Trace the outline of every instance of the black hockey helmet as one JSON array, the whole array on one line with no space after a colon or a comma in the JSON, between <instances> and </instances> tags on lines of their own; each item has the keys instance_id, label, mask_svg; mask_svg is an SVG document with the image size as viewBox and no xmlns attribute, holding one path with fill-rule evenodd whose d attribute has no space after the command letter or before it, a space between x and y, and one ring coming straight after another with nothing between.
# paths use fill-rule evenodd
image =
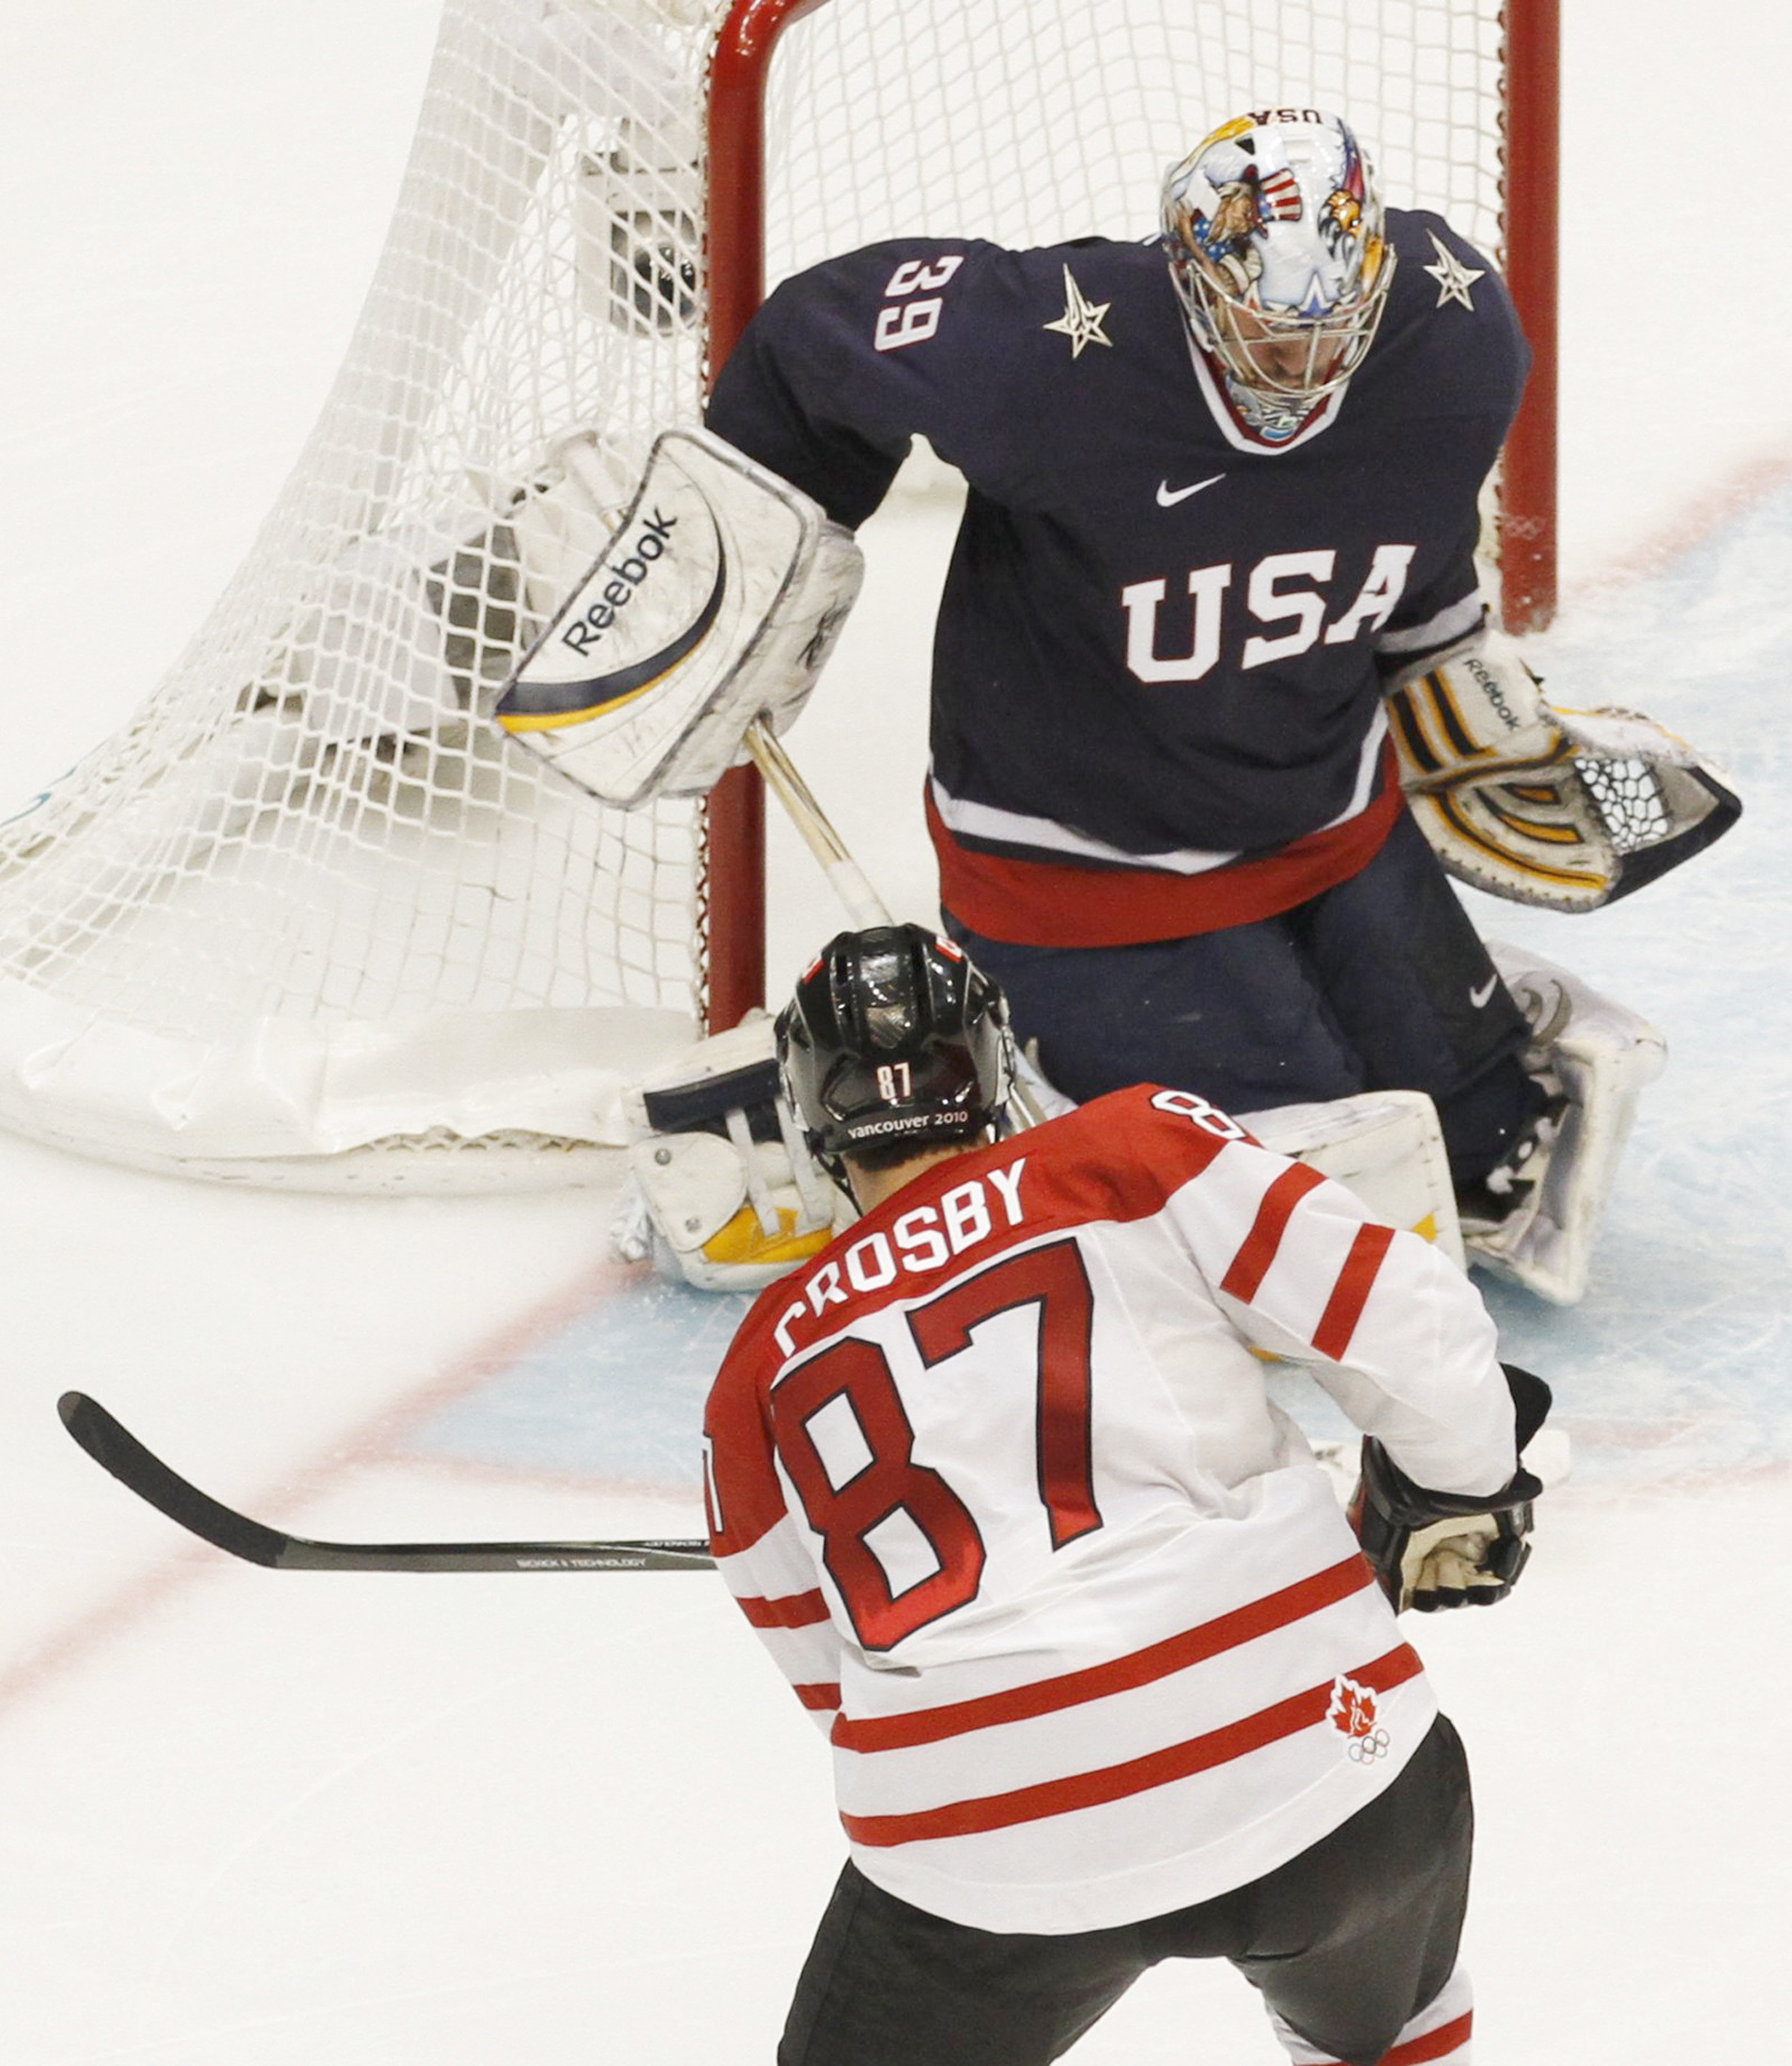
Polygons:
<instances>
[{"instance_id":1,"label":"black hockey helmet","mask_svg":"<svg viewBox=\"0 0 1792 2066\"><path fill-rule=\"evenodd\" d=\"M1003 994L952 943L916 924L877 927L837 934L803 975L775 1027L780 1072L811 1154L842 1183L841 1155L891 1146L916 1150L956 1143L971 1144L1001 1113L1012 1083L1012 1055Z\"/></svg>"}]
</instances>

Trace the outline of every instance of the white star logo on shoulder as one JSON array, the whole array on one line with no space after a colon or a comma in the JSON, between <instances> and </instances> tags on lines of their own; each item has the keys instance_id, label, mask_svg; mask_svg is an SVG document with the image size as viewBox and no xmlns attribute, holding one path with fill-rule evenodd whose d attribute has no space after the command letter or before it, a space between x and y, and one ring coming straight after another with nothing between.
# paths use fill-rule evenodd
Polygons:
<instances>
[{"instance_id":1,"label":"white star logo on shoulder","mask_svg":"<svg viewBox=\"0 0 1792 2066\"><path fill-rule=\"evenodd\" d=\"M1439 283L1438 308L1452 301L1472 312L1474 306L1468 291L1473 283L1485 276L1485 270L1470 269L1459 261L1434 232L1428 232L1437 254L1438 263L1420 269Z\"/></svg>"},{"instance_id":2,"label":"white star logo on shoulder","mask_svg":"<svg viewBox=\"0 0 1792 2066\"><path fill-rule=\"evenodd\" d=\"M1085 298L1066 264L1063 270L1067 304L1063 316L1042 326L1047 331L1065 334L1071 341L1074 359L1078 358L1087 345L1095 344L1111 347L1111 340L1103 331L1101 324L1112 303L1092 304Z\"/></svg>"}]
</instances>

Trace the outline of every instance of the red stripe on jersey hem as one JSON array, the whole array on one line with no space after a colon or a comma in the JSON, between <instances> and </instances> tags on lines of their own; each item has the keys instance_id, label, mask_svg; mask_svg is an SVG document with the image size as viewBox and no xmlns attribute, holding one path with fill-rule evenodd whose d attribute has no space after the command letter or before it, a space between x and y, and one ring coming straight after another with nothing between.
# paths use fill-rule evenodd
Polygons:
<instances>
[{"instance_id":1,"label":"red stripe on jersey hem","mask_svg":"<svg viewBox=\"0 0 1792 2066\"><path fill-rule=\"evenodd\" d=\"M855 1719L842 1714L829 1736L836 1748L867 1753L912 1747L1055 1712L1149 1684L1303 1619L1355 1594L1374 1581L1364 1558L1354 1553L1332 1566L1239 1609L1121 1658L996 1693L895 1716Z\"/></svg>"},{"instance_id":2,"label":"red stripe on jersey hem","mask_svg":"<svg viewBox=\"0 0 1792 2066\"><path fill-rule=\"evenodd\" d=\"M793 1683L796 1694L804 1708L812 1712L826 1712L837 1710L841 1704L841 1690L838 1682Z\"/></svg>"},{"instance_id":3,"label":"red stripe on jersey hem","mask_svg":"<svg viewBox=\"0 0 1792 2066\"><path fill-rule=\"evenodd\" d=\"M1356 874L1373 858L1391 833L1402 809L1402 793L1390 772L1392 743L1384 748L1381 793L1350 821L1300 838L1268 854L1244 858L1192 876L1143 867L1093 868L974 851L959 843L938 814L929 788L924 809L938 865L942 905L966 926L997 940L1049 947L1102 948L1189 936L1250 923L1290 910Z\"/></svg>"},{"instance_id":4,"label":"red stripe on jersey hem","mask_svg":"<svg viewBox=\"0 0 1792 2066\"><path fill-rule=\"evenodd\" d=\"M1254 1299L1277 1253L1292 1211L1302 1197L1325 1180L1321 1172L1307 1164L1296 1164L1278 1176L1265 1193L1250 1229L1219 1285L1222 1291L1246 1303Z\"/></svg>"},{"instance_id":5,"label":"red stripe on jersey hem","mask_svg":"<svg viewBox=\"0 0 1792 2066\"><path fill-rule=\"evenodd\" d=\"M1312 1339L1318 1352L1335 1361L1343 1359L1375 1280L1396 1231L1388 1226L1370 1224L1359 1228Z\"/></svg>"},{"instance_id":6,"label":"red stripe on jersey hem","mask_svg":"<svg viewBox=\"0 0 1792 2066\"><path fill-rule=\"evenodd\" d=\"M1220 1729L1114 1765L1003 1793L903 1813L871 1816L841 1814L842 1824L851 1841L866 1848L888 1848L913 1842L970 1836L1113 1803L1214 1768L1326 1721L1336 1680L1331 1679ZM1411 1647L1401 1644L1349 1676L1361 1685L1383 1692L1420 1674L1423 1665Z\"/></svg>"},{"instance_id":7,"label":"red stripe on jersey hem","mask_svg":"<svg viewBox=\"0 0 1792 2066\"><path fill-rule=\"evenodd\" d=\"M1396 2047L1383 2056L1378 2066L1421 2066L1444 2058L1471 2040L1474 2014L1471 2011L1432 2031Z\"/></svg>"},{"instance_id":8,"label":"red stripe on jersey hem","mask_svg":"<svg viewBox=\"0 0 1792 2066\"><path fill-rule=\"evenodd\" d=\"M828 1619L829 1611L825 1596L818 1589L807 1593L772 1598L737 1596L737 1603L750 1626L756 1628L795 1628L811 1626Z\"/></svg>"}]
</instances>

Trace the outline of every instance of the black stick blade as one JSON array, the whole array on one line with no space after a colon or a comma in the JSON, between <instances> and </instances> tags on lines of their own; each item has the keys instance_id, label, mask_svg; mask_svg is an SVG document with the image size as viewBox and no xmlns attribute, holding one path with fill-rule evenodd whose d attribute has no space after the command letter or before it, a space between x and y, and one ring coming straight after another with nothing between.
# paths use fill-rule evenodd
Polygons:
<instances>
[{"instance_id":1,"label":"black stick blade","mask_svg":"<svg viewBox=\"0 0 1792 2066\"><path fill-rule=\"evenodd\" d=\"M84 1450L128 1488L191 1533L235 1556L270 1568L317 1570L503 1571L566 1570L670 1570L712 1568L714 1560L704 1540L658 1538L582 1542L397 1544L363 1545L319 1541L286 1534L239 1515L193 1486L159 1459L97 1401L76 1391L61 1396L57 1407L65 1426Z\"/></svg>"},{"instance_id":2,"label":"black stick blade","mask_svg":"<svg viewBox=\"0 0 1792 2066\"><path fill-rule=\"evenodd\" d=\"M73 1390L59 1397L58 1411L65 1426L79 1445L99 1464L142 1499L188 1531L233 1555L268 1567L278 1567L288 1561L282 1552L292 1540L223 1505L178 1475L150 1452L96 1400Z\"/></svg>"}]
</instances>

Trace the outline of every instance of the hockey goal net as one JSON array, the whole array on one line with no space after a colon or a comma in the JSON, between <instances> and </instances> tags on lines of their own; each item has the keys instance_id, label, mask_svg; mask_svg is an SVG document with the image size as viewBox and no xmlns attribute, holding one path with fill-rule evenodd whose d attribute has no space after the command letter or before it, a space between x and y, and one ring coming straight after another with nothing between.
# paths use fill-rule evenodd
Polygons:
<instances>
[{"instance_id":1,"label":"hockey goal net","mask_svg":"<svg viewBox=\"0 0 1792 2066\"><path fill-rule=\"evenodd\" d=\"M599 808L503 741L488 718L499 686L596 548L657 429L698 419L707 378L768 282L830 252L891 234L971 233L1024 245L1086 233L1149 235L1162 170L1215 122L1246 106L1321 104L1351 116L1395 202L1436 208L1513 272L1547 285L1548 167L1508 179L1510 150L1552 123L1547 11L1474 0L449 0L390 235L336 386L248 559L175 666L125 730L0 827L0 1121L33 1136L144 1166L322 1187L482 1187L577 1179L618 1141L621 1087L703 1025L730 1023L758 991L755 801L750 781L731 776L710 807ZM1536 488L1507 532L1540 567L1550 515ZM1506 482L1547 478L1546 422ZM1531 205L1529 231L1507 209L1508 184Z\"/></svg>"}]
</instances>

